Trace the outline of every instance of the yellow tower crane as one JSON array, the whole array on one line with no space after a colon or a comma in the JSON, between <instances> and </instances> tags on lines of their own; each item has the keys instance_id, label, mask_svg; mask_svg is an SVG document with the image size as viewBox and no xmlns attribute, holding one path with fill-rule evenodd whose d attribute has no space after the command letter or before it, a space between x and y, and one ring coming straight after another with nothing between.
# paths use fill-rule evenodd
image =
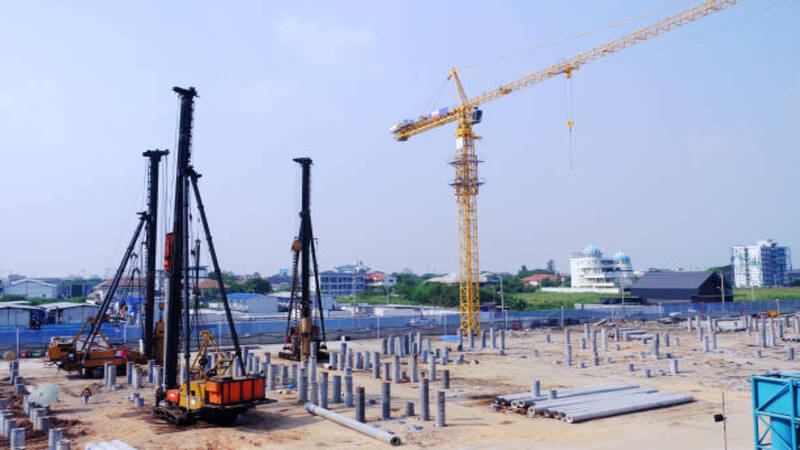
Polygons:
<instances>
[{"instance_id":1,"label":"yellow tower crane","mask_svg":"<svg viewBox=\"0 0 800 450\"><path fill-rule=\"evenodd\" d=\"M479 277L477 227L477 195L481 181L478 176L478 162L474 142L479 136L475 135L472 128L480 122L482 114L479 106L561 74L570 77L572 72L586 64L610 55L732 6L745 0L708 0L701 4L661 20L622 37L530 74L470 99L466 94L458 76L459 69L453 68L448 76L455 84L460 104L453 108L442 108L416 120L406 120L393 126L390 130L397 141L405 141L411 137L452 122L457 122L456 141L456 154L451 164L455 167L455 178L451 184L454 188L458 206L460 311L462 332L478 334L480 329L479 304Z\"/></svg>"}]
</instances>

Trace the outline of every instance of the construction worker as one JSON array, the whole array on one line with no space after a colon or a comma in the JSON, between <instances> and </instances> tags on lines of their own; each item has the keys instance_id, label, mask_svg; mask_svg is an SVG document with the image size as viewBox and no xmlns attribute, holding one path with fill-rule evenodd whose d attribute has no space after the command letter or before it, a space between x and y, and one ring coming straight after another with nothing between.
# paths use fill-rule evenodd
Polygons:
<instances>
[{"instance_id":1,"label":"construction worker","mask_svg":"<svg viewBox=\"0 0 800 450\"><path fill-rule=\"evenodd\" d=\"M87 384L83 390L81 394L81 395L84 399L84 404L88 404L89 397L93 396L92 395L92 393Z\"/></svg>"},{"instance_id":2,"label":"construction worker","mask_svg":"<svg viewBox=\"0 0 800 450\"><path fill-rule=\"evenodd\" d=\"M154 392L154 401L155 407L158 407L164 395L163 394L163 389L161 385L157 385Z\"/></svg>"}]
</instances>

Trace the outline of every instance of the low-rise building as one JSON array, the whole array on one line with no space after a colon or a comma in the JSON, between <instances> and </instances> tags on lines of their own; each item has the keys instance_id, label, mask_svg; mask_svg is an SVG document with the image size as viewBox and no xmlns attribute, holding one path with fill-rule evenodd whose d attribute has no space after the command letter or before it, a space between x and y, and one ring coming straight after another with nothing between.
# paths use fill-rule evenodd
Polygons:
<instances>
[{"instance_id":1,"label":"low-rise building","mask_svg":"<svg viewBox=\"0 0 800 450\"><path fill-rule=\"evenodd\" d=\"M381 287L389 289L395 286L397 282L396 277L392 276L380 271L373 271L364 276L368 287Z\"/></svg>"},{"instance_id":2,"label":"low-rise building","mask_svg":"<svg viewBox=\"0 0 800 450\"><path fill-rule=\"evenodd\" d=\"M43 309L35 306L18 304L5 303L0 303L0 327L17 327L24 328L37 327L42 323L44 314Z\"/></svg>"},{"instance_id":3,"label":"low-rise building","mask_svg":"<svg viewBox=\"0 0 800 450\"><path fill-rule=\"evenodd\" d=\"M632 297L640 297L645 304L699 302L718 302L722 301L721 289L724 282L717 272L701 271L653 271L647 273L633 284L630 289ZM730 302L734 299L732 286L725 284L725 300Z\"/></svg>"},{"instance_id":4,"label":"low-rise building","mask_svg":"<svg viewBox=\"0 0 800 450\"><path fill-rule=\"evenodd\" d=\"M231 309L252 315L274 314L279 312L278 305L279 301L277 297L273 295L269 295L249 293L230 293L228 297Z\"/></svg>"},{"instance_id":5,"label":"low-rise building","mask_svg":"<svg viewBox=\"0 0 800 450\"><path fill-rule=\"evenodd\" d=\"M321 295L322 309L325 311L335 311L340 309L339 304L335 301L333 295L323 292ZM290 291L285 291L268 294L278 299L280 311L288 311L291 295ZM316 293L312 290L310 294L312 303L312 309L316 311ZM298 296L299 298L299 291Z\"/></svg>"},{"instance_id":6,"label":"low-rise building","mask_svg":"<svg viewBox=\"0 0 800 450\"><path fill-rule=\"evenodd\" d=\"M319 273L320 283L320 290L324 293L330 294L334 298L346 296L351 296L356 295L364 290L366 285L364 277L364 273L349 271L323 271Z\"/></svg>"},{"instance_id":7,"label":"low-rise building","mask_svg":"<svg viewBox=\"0 0 800 450\"><path fill-rule=\"evenodd\" d=\"M564 275L544 274L535 274L521 279L522 282L528 286L533 287L537 287L541 285L544 280L549 280L553 283L551 285L557 285L563 281L566 277Z\"/></svg>"},{"instance_id":8,"label":"low-rise building","mask_svg":"<svg viewBox=\"0 0 800 450\"><path fill-rule=\"evenodd\" d=\"M459 284L459 275L455 273L449 273L444 275L430 278L423 282L427 283ZM499 279L496 275L488 272L479 273L478 281L480 286L493 285L498 283Z\"/></svg>"},{"instance_id":9,"label":"low-rise building","mask_svg":"<svg viewBox=\"0 0 800 450\"><path fill-rule=\"evenodd\" d=\"M570 259L571 277L571 288L626 288L631 286L633 278L633 273L630 256L620 250L610 259L605 259L601 250L593 245L589 245L580 253L573 254Z\"/></svg>"},{"instance_id":10,"label":"low-rise building","mask_svg":"<svg viewBox=\"0 0 800 450\"><path fill-rule=\"evenodd\" d=\"M84 323L87 318L96 316L100 306L94 304L84 303L58 302L42 305L46 314L46 323L59 324L75 324Z\"/></svg>"},{"instance_id":11,"label":"low-rise building","mask_svg":"<svg viewBox=\"0 0 800 450\"><path fill-rule=\"evenodd\" d=\"M26 278L9 283L4 289L4 295L12 295L21 296L27 298L48 298L53 299L58 298L59 289L57 285L36 279Z\"/></svg>"}]
</instances>

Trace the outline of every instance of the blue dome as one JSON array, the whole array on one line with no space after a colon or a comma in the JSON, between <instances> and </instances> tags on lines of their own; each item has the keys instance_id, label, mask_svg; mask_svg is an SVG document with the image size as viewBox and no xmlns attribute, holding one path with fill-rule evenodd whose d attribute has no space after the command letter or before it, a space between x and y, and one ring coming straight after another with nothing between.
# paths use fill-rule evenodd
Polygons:
<instances>
[{"instance_id":1,"label":"blue dome","mask_svg":"<svg viewBox=\"0 0 800 450\"><path fill-rule=\"evenodd\" d=\"M613 257L613 261L618 262L630 262L630 256L624 252L620 250Z\"/></svg>"},{"instance_id":2,"label":"blue dome","mask_svg":"<svg viewBox=\"0 0 800 450\"><path fill-rule=\"evenodd\" d=\"M602 255L602 254L601 250L597 247L593 245L589 245L583 250L583 254L586 255L594 255L598 256Z\"/></svg>"}]
</instances>

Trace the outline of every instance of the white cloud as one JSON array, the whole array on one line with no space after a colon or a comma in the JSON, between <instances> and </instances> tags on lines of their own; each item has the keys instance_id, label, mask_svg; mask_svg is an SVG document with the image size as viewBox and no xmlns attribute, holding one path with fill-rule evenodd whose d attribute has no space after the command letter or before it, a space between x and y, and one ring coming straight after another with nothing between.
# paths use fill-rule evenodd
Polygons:
<instances>
[{"instance_id":1,"label":"white cloud","mask_svg":"<svg viewBox=\"0 0 800 450\"><path fill-rule=\"evenodd\" d=\"M352 62L366 58L376 46L378 39L372 25L366 25L359 27L350 27L323 21L302 21L289 16L285 16L274 24L274 29L279 42L296 55L315 63L331 63Z\"/></svg>"}]
</instances>

